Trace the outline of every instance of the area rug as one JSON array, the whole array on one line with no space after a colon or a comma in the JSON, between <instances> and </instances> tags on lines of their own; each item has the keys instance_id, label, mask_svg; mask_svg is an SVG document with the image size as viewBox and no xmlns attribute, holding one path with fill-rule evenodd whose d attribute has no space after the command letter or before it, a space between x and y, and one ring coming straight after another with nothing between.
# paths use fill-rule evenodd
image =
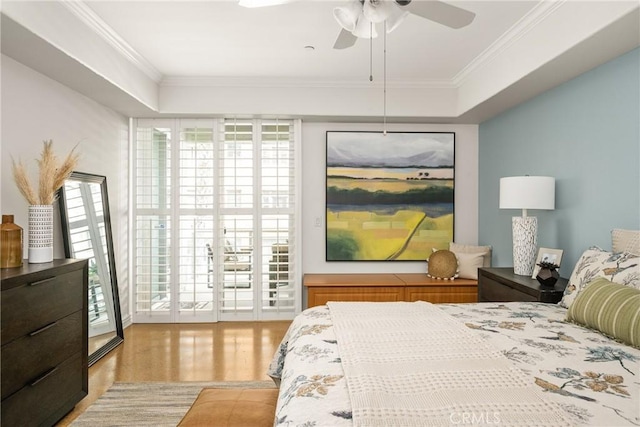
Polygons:
<instances>
[{"instance_id":1,"label":"area rug","mask_svg":"<svg viewBox=\"0 0 640 427\"><path fill-rule=\"evenodd\" d=\"M203 388L275 388L273 381L255 381L243 382L157 382L115 383L70 425L78 427L153 426L176 426L180 421Z\"/></svg>"}]
</instances>

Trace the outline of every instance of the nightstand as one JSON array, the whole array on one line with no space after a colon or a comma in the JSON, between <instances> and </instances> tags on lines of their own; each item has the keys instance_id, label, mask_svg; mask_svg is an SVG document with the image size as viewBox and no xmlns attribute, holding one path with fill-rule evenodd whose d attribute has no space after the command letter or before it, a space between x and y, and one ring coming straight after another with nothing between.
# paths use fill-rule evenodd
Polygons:
<instances>
[{"instance_id":1,"label":"nightstand","mask_svg":"<svg viewBox=\"0 0 640 427\"><path fill-rule=\"evenodd\" d=\"M557 303L562 299L563 293L568 281L567 279L561 278L557 281L554 287L542 287L536 279L533 279L529 276L514 275L513 268L480 268L478 271L478 302L494 302L526 301L550 303Z\"/></svg>"}]
</instances>

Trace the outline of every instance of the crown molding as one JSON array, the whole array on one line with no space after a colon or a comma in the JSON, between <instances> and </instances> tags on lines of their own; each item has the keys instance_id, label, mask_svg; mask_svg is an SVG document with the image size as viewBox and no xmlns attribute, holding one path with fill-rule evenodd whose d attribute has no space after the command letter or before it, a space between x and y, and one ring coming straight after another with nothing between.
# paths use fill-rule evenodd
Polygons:
<instances>
[{"instance_id":1,"label":"crown molding","mask_svg":"<svg viewBox=\"0 0 640 427\"><path fill-rule=\"evenodd\" d=\"M506 51L515 43L557 10L568 0L557 0L553 1L543 1L539 3L509 29L493 43L452 78L451 83L456 87L462 86L465 82L476 71L494 60Z\"/></svg>"},{"instance_id":2,"label":"crown molding","mask_svg":"<svg viewBox=\"0 0 640 427\"><path fill-rule=\"evenodd\" d=\"M125 58L155 82L158 83L162 80L163 76L158 70L123 39L107 24L88 6L81 0L63 0L59 2L64 6Z\"/></svg>"},{"instance_id":3,"label":"crown molding","mask_svg":"<svg viewBox=\"0 0 640 427\"><path fill-rule=\"evenodd\" d=\"M384 87L384 82L380 79L371 82L367 80L332 80L289 78L255 78L233 77L200 77L178 76L166 76L158 83L162 87L235 87L258 88L377 88ZM406 89L456 89L449 79L436 79L427 81L409 81L387 80L386 84L387 88Z\"/></svg>"},{"instance_id":4,"label":"crown molding","mask_svg":"<svg viewBox=\"0 0 640 427\"><path fill-rule=\"evenodd\" d=\"M381 88L385 85L382 80L374 81L337 80L276 78L210 77L165 76L159 71L120 36L86 4L86 0L60 0L59 3L66 7L69 11L111 46L120 54L156 83L164 87L232 87L265 88L279 87L296 88ZM459 86L454 79L433 79L424 81L400 81L388 80L386 84L387 88L396 89L454 89Z\"/></svg>"}]
</instances>

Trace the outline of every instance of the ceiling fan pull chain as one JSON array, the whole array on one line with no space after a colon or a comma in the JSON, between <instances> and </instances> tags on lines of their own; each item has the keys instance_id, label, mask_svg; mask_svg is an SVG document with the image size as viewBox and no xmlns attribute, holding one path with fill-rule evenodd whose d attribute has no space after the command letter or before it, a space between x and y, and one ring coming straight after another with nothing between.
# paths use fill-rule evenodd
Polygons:
<instances>
[{"instance_id":1,"label":"ceiling fan pull chain","mask_svg":"<svg viewBox=\"0 0 640 427\"><path fill-rule=\"evenodd\" d=\"M384 23L383 46L383 136L387 136L386 117L387 113L386 112L386 99L387 93L386 89L387 79L387 69L386 71L387 63L387 43L386 45L387 37L387 22L385 19Z\"/></svg>"},{"instance_id":2,"label":"ceiling fan pull chain","mask_svg":"<svg viewBox=\"0 0 640 427\"><path fill-rule=\"evenodd\" d=\"M373 74L372 70L373 66L372 64L373 62L372 57L373 53L373 35L372 37L373 29L373 24L371 21L370 26L370 39L369 37L370 43L370 72L369 81L373 81Z\"/></svg>"}]
</instances>

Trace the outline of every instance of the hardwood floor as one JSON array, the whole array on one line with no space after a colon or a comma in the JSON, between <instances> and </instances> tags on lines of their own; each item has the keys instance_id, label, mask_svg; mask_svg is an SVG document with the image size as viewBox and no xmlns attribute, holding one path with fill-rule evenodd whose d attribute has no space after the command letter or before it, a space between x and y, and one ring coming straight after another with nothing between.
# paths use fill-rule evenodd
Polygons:
<instances>
[{"instance_id":1,"label":"hardwood floor","mask_svg":"<svg viewBox=\"0 0 640 427\"><path fill-rule=\"evenodd\" d=\"M274 321L272 322L224 322L200 324L135 324L125 329L125 339L123 343L95 364L89 368L89 394L63 419L56 425L67 426L115 382L172 381L236 381L269 380L266 371L273 356L291 321Z\"/></svg>"}]
</instances>

